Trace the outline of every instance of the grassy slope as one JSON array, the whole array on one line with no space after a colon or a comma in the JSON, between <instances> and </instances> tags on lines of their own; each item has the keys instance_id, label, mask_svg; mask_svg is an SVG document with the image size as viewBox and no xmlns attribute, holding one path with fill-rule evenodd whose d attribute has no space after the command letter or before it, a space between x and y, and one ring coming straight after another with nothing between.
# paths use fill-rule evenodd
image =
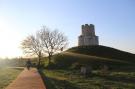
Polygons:
<instances>
[{"instance_id":1,"label":"grassy slope","mask_svg":"<svg viewBox=\"0 0 135 89\"><path fill-rule=\"evenodd\" d=\"M135 78L135 72L118 71L113 72L115 71L110 72L110 74L106 76L101 76L96 72L98 71L93 71L93 76L92 76L88 78L86 78L79 73L79 71L73 70L45 70L44 73L46 76L46 85L48 89L109 89L107 88L103 88L108 86L112 88L110 89L135 89L135 84L134 86Z\"/></svg>"},{"instance_id":2,"label":"grassy slope","mask_svg":"<svg viewBox=\"0 0 135 89\"><path fill-rule=\"evenodd\" d=\"M134 86L135 78L135 74L134 65L133 67L135 60L135 55L130 53L125 52L115 49L103 46L88 46L86 47L75 47L68 50L60 54L55 55L52 60L54 64L55 65L51 66L59 69L47 70L43 71L44 76L47 76L45 77L47 88L50 89L110 89L108 88L103 88L108 86L111 87L113 89L135 89L135 84ZM92 77L86 78L80 74L79 70L75 70L75 69L79 69L80 65L90 65L93 67L97 67L98 70L94 70L94 68L92 72L93 72ZM115 69L113 70L109 70L110 73L109 74L105 76L101 76L99 73L100 65L104 65L105 64ZM65 68L73 68L73 70L65 70ZM123 68L124 68L124 70L120 69ZM63 71L62 69L63 67Z\"/></svg>"},{"instance_id":3,"label":"grassy slope","mask_svg":"<svg viewBox=\"0 0 135 89\"><path fill-rule=\"evenodd\" d=\"M103 46L81 46L83 47L79 46L81 47L75 47L68 50L60 54L56 55L55 55L53 59L54 59L53 62L54 63L56 67L62 68L75 67L80 65L84 65L85 64L90 65L94 67L98 67L105 64L106 65L113 67L121 66L134 65L135 57L135 55L133 54L121 51L120 51L116 49L111 48Z\"/></svg>"},{"instance_id":4,"label":"grassy slope","mask_svg":"<svg viewBox=\"0 0 135 89\"><path fill-rule=\"evenodd\" d=\"M95 46L84 46L74 47L67 50L69 52L79 53L83 54L96 56L101 57L113 59L116 59L128 61L135 62L135 54L130 53L123 51L113 48L99 45Z\"/></svg>"},{"instance_id":5,"label":"grassy slope","mask_svg":"<svg viewBox=\"0 0 135 89\"><path fill-rule=\"evenodd\" d=\"M17 68L18 69L12 68L0 68L0 89L5 89L6 86L10 84L8 83L11 83L17 76L22 70L23 69Z\"/></svg>"}]
</instances>

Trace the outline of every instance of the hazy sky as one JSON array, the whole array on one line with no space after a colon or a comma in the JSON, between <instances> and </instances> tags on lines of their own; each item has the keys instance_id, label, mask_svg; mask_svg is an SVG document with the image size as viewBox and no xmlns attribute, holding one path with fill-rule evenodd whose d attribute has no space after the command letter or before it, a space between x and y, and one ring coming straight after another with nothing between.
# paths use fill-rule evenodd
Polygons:
<instances>
[{"instance_id":1,"label":"hazy sky","mask_svg":"<svg viewBox=\"0 0 135 89\"><path fill-rule=\"evenodd\" d=\"M96 33L99 37L100 46L101 45L103 45L113 47L122 50L130 52L135 53L135 1L133 0L0 0L0 57L8 57L21 56L22 52L20 48L19 49L20 43L24 38L30 34L34 33L41 28L42 25L46 25L48 27L52 29L59 29L62 33L63 31L67 37L68 35L69 43L70 41L69 47L76 46L77 46L78 40L78 36L80 35L81 31L81 25L84 24L91 24L91 23L95 25Z\"/></svg>"}]
</instances>

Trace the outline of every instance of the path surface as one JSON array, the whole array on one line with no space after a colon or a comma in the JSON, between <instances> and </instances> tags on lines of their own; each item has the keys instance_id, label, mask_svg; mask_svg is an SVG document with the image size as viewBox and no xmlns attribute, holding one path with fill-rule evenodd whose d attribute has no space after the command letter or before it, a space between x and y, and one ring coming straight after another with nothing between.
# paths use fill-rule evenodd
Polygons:
<instances>
[{"instance_id":1,"label":"path surface","mask_svg":"<svg viewBox=\"0 0 135 89\"><path fill-rule=\"evenodd\" d=\"M6 89L46 89L42 79L40 75L37 70L38 69L33 68L32 69L28 71L27 69L24 69L19 75Z\"/></svg>"}]
</instances>

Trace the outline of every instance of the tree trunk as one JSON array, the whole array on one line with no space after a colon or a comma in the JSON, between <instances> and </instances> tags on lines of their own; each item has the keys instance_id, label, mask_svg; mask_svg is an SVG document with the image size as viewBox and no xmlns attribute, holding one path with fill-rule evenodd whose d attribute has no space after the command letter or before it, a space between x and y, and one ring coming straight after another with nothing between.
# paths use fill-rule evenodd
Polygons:
<instances>
[{"instance_id":1,"label":"tree trunk","mask_svg":"<svg viewBox=\"0 0 135 89\"><path fill-rule=\"evenodd\" d=\"M42 57L38 56L38 69L40 67L41 63L41 58Z\"/></svg>"},{"instance_id":2,"label":"tree trunk","mask_svg":"<svg viewBox=\"0 0 135 89\"><path fill-rule=\"evenodd\" d=\"M41 62L41 52L40 50L38 57L38 68L40 68Z\"/></svg>"},{"instance_id":3,"label":"tree trunk","mask_svg":"<svg viewBox=\"0 0 135 89\"><path fill-rule=\"evenodd\" d=\"M51 61L51 55L49 55L48 58L48 67L50 65Z\"/></svg>"}]
</instances>

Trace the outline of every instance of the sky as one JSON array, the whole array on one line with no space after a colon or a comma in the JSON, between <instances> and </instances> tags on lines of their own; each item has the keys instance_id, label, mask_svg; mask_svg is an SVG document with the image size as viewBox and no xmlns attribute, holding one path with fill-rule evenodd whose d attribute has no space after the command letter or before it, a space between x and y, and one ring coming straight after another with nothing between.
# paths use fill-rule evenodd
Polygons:
<instances>
[{"instance_id":1,"label":"sky","mask_svg":"<svg viewBox=\"0 0 135 89\"><path fill-rule=\"evenodd\" d=\"M96 35L99 36L99 44L102 45L111 47L125 51L132 52L130 53L135 53L135 1L133 0L0 0L0 57L11 57L22 56L23 54L22 50L20 49L20 45L21 41L25 39L28 35L33 34L38 30L40 30L43 25L44 25L51 29L60 29L58 30L62 32L68 37L69 43L69 47L77 46L78 42L78 37L81 33L81 25L86 24L93 24L95 25Z\"/></svg>"}]
</instances>

